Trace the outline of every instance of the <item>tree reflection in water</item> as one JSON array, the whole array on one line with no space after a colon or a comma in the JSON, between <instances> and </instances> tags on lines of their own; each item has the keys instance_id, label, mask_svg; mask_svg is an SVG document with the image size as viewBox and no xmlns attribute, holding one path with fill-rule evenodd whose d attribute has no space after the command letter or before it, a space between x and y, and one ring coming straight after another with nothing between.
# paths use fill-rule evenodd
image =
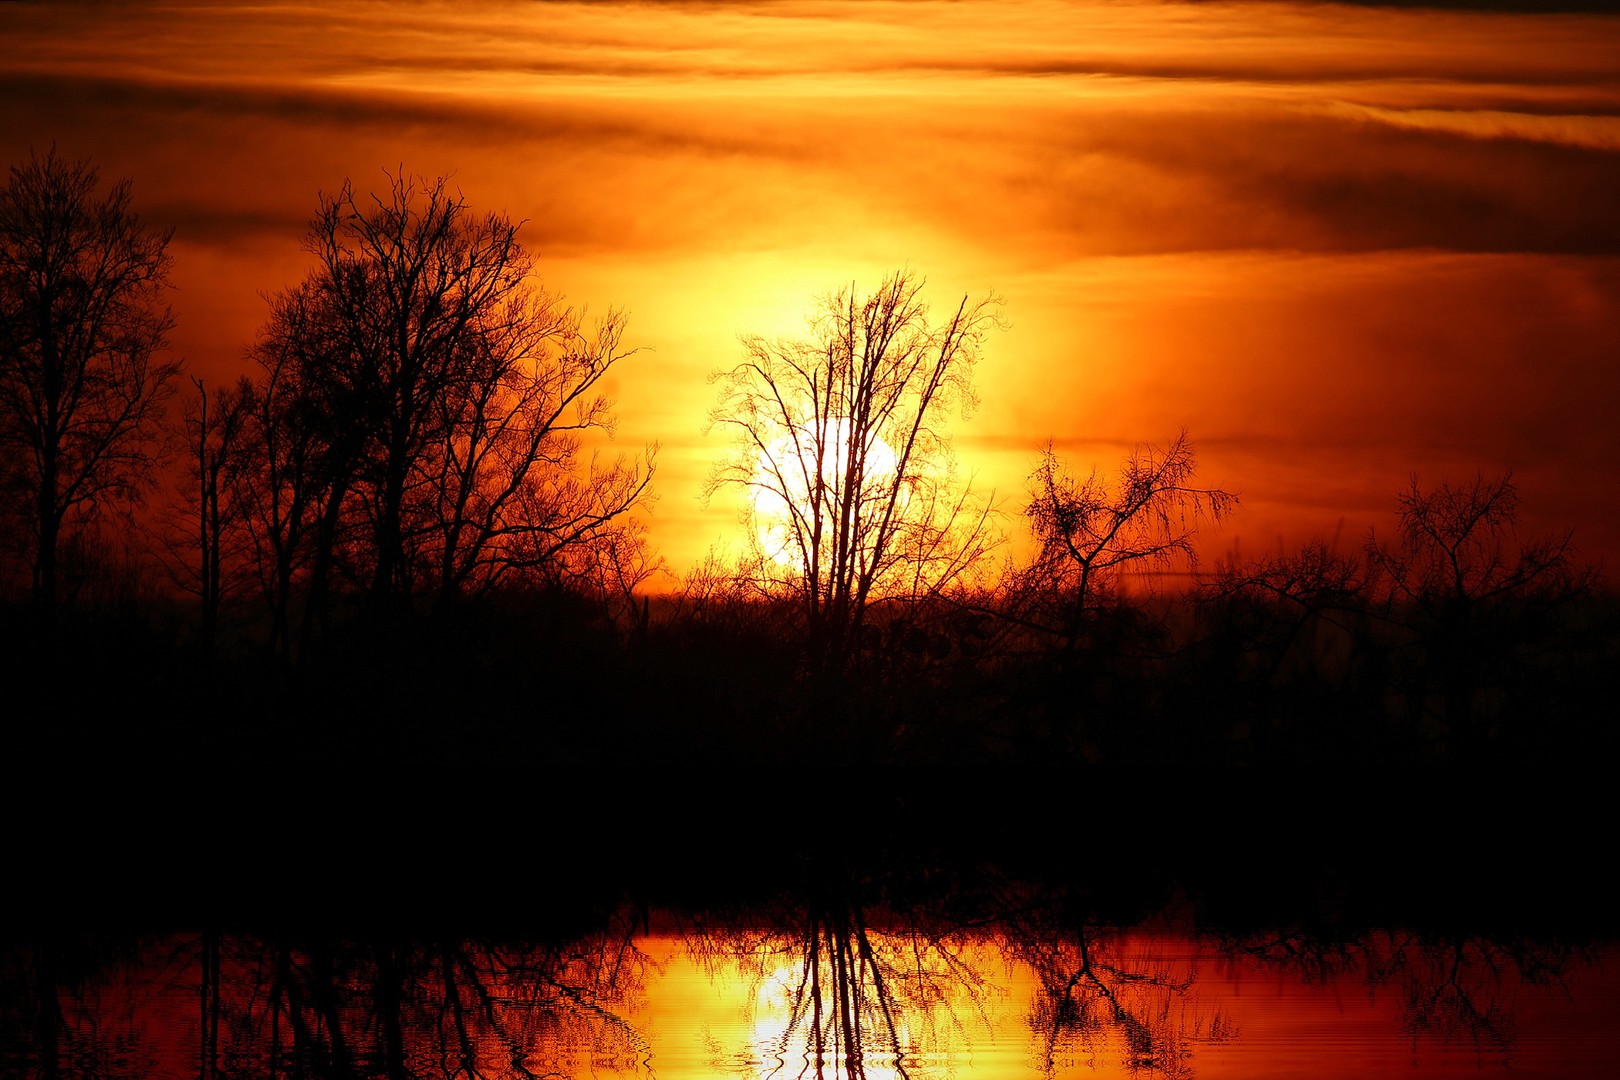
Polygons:
<instances>
[{"instance_id":1,"label":"tree reflection in water","mask_svg":"<svg viewBox=\"0 0 1620 1080\"><path fill-rule=\"evenodd\" d=\"M561 945L442 941L427 943L384 941L338 949L319 939L300 952L282 942L270 947L271 972L263 995L239 996L250 1008L243 1018L277 1059L316 1076L495 1076L532 1077L570 1075L582 1047L594 1058L641 1060L649 1048L623 1016L626 1001L642 992L649 963L626 926Z\"/></svg>"},{"instance_id":2,"label":"tree reflection in water","mask_svg":"<svg viewBox=\"0 0 1620 1080\"><path fill-rule=\"evenodd\" d=\"M954 1024L954 1010L965 1006L982 1011L986 997L997 992L971 953L983 944L982 935L969 935L914 913L901 917L880 904L870 907L847 898L840 889L817 889L808 901L783 900L722 929L708 928L687 933L687 948L716 974L736 970L749 979L756 1025L780 1024L759 1050L772 1060L760 1063L763 1075L849 1080L891 1076L917 1080L927 1072L923 1062L940 1035L939 1023Z\"/></svg>"},{"instance_id":3,"label":"tree reflection in water","mask_svg":"<svg viewBox=\"0 0 1620 1080\"><path fill-rule=\"evenodd\" d=\"M79 949L70 970L58 942L37 941L5 950L5 986L29 991L9 994L0 1039L0 1074L71 1078L197 1077L424 1078L536 1078L580 1075L602 1061L642 1062L650 1049L625 1017L627 1003L643 994L651 962L624 923L563 944L310 935L186 934L150 940L124 939ZM187 1026L186 1013L195 1018L196 1039L164 1044L166 1031Z\"/></svg>"},{"instance_id":4,"label":"tree reflection in water","mask_svg":"<svg viewBox=\"0 0 1620 1080\"><path fill-rule=\"evenodd\" d=\"M7 940L0 954L0 1074L66 1080L230 1080L269 1076L401 1080L549 1080L593 1076L692 1076L637 1018L672 960L695 960L719 984L747 983L754 1012L751 1044L738 1048L714 1044L705 1074L802 1080L921 1080L959 1074L975 1033L996 1030L998 1007L1018 994L1027 1042L1022 1075L1055 1077L1103 1069L1174 1078L1193 1077L1199 1048L1226 1041L1241 1048L1243 1034L1198 977L1201 962L1238 971L1273 970L1336 995L1349 983L1396 1006L1382 1013L1412 1047L1466 1048L1506 1070L1517 1045L1516 1016L1526 986L1557 992L1576 965L1614 956L1607 948L1470 934L1367 930L1346 933L1145 931L1097 923L1043 894L984 889L965 903L961 881L938 898L874 887L858 875L828 875L837 881L719 914L695 910L669 913L681 932L654 940L640 907L604 916L588 932L534 942L503 936L219 932Z\"/></svg>"},{"instance_id":5,"label":"tree reflection in water","mask_svg":"<svg viewBox=\"0 0 1620 1080\"><path fill-rule=\"evenodd\" d=\"M733 914L726 923L755 929L704 930L691 936L689 948L716 972L741 967L753 978L756 1009L779 1018L762 1076L847 1080L880 1076L922 1080L933 1062L948 1060L947 1036L967 1032L967 1011L989 1026L988 1011L1010 993L993 975L1035 986L1025 1021L1036 1038L1032 1049L1040 1075L1055 1076L1065 1059L1114 1060L1126 1070L1179 1078L1192 1075L1192 1044L1232 1038L1233 1022L1218 1009L1200 1008L1191 993L1196 977L1189 954L1168 960L1143 947L1151 938L1092 922L1068 909L1062 891L1041 896L1005 883L975 882L973 903L963 906L963 882L954 882L935 898L906 893L894 900L870 879L847 870L817 874L808 899L795 896L768 910ZM825 882L859 883L849 891Z\"/></svg>"},{"instance_id":6,"label":"tree reflection in water","mask_svg":"<svg viewBox=\"0 0 1620 1080\"><path fill-rule=\"evenodd\" d=\"M1116 1039L1123 1065L1128 1071L1151 1071L1167 1077L1190 1077L1193 1043L1221 1041L1234 1036L1233 1022L1218 1010L1201 1009L1190 994L1197 977L1189 958L1171 960L1154 955L1152 937L1081 923L1037 906L1017 910L1006 924L1005 954L1029 967L1039 987L1026 1021L1037 1038L1040 1069L1046 1076L1057 1073L1061 1059L1081 1058L1094 1062L1110 1052L1109 1039Z\"/></svg>"},{"instance_id":7,"label":"tree reflection in water","mask_svg":"<svg viewBox=\"0 0 1620 1080\"><path fill-rule=\"evenodd\" d=\"M1521 988L1532 987L1567 999L1567 975L1578 966L1600 964L1601 951L1590 945L1577 945L1558 940L1493 939L1481 935L1372 930L1351 938L1317 937L1297 931L1224 939L1220 949L1229 958L1241 957L1290 972L1307 984L1328 985L1358 975L1371 995L1390 994L1399 1002L1398 1021L1414 1052L1428 1044L1443 1049L1468 1049L1480 1056L1506 1060L1517 1046L1516 1013Z\"/></svg>"}]
</instances>

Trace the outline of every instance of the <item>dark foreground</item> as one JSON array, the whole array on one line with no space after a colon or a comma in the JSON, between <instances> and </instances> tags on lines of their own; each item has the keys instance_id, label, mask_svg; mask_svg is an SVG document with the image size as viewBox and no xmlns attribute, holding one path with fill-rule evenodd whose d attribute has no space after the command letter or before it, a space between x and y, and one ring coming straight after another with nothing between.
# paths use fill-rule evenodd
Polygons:
<instances>
[{"instance_id":1,"label":"dark foreground","mask_svg":"<svg viewBox=\"0 0 1620 1080\"><path fill-rule=\"evenodd\" d=\"M94 777L8 798L11 931L178 930L215 926L462 933L589 925L618 908L731 909L790 889L845 887L898 907L970 900L984 889L1014 887L1082 906L1088 917L1126 926L1169 905L1184 905L1200 924L1230 932L1280 926L1338 933L1401 925L1436 932L1591 940L1620 939L1606 850L1614 819L1610 794L1592 769L1557 778L1439 771L1292 775L1225 769L1142 772L1088 768L949 770L872 769L672 770L509 762L480 771L388 776L356 770L212 776L171 771Z\"/></svg>"},{"instance_id":2,"label":"dark foreground","mask_svg":"<svg viewBox=\"0 0 1620 1080\"><path fill-rule=\"evenodd\" d=\"M1236 616L1170 638L1140 610L1080 650L994 648L973 623L903 641L843 682L808 679L792 644L754 617L656 621L624 631L555 600L468 614L461 622L354 624L290 669L249 648L207 656L151 618L89 622L47 655L11 621L12 684L21 687L6 725L7 876L16 908L11 927L169 926L246 922L420 926L589 922L615 906L726 903L812 880L865 881L903 898L916 881L971 893L978 882L1011 880L1072 897L1122 920L1181 896L1215 922L1413 924L1605 936L1617 929L1603 850L1613 825L1615 729L1604 707L1617 650L1613 600L1599 597L1551 638L1528 630L1495 642L1492 666L1412 651L1408 639L1334 638L1305 651Z\"/></svg>"}]
</instances>

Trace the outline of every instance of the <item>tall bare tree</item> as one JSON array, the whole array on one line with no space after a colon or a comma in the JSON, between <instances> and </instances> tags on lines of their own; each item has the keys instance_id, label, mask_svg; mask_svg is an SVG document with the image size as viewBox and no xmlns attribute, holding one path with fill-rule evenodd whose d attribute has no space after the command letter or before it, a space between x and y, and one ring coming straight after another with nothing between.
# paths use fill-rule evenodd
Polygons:
<instances>
[{"instance_id":1,"label":"tall bare tree","mask_svg":"<svg viewBox=\"0 0 1620 1080\"><path fill-rule=\"evenodd\" d=\"M218 388L209 388L201 378L190 377L196 394L185 399L173 436L185 468L172 499L159 517L159 555L176 586L198 598L200 636L205 654L212 656L222 610L228 598L242 591L250 564L242 547L247 541L237 480L243 464L243 433L249 418L253 389L247 377Z\"/></svg>"},{"instance_id":2,"label":"tall bare tree","mask_svg":"<svg viewBox=\"0 0 1620 1080\"><path fill-rule=\"evenodd\" d=\"M317 291L307 281L270 299L271 315L247 354L261 369L249 388L243 465L238 492L259 587L270 613L270 651L288 660L324 620L332 567L345 532L341 511L354 478L367 431L354 409L359 390L346 384L343 371L325 364L323 312Z\"/></svg>"},{"instance_id":3,"label":"tall bare tree","mask_svg":"<svg viewBox=\"0 0 1620 1080\"><path fill-rule=\"evenodd\" d=\"M610 401L595 388L603 375L626 354L622 347L623 313L609 312L587 336L573 313L557 310L552 300L537 321L524 328L535 340L488 349L440 399L434 439L416 462L407 543L414 563L438 602L487 591L511 579L585 577L597 586L597 568L606 569L611 554L627 572L638 531L628 526L627 510L645 501L653 472L653 449L636 464L625 458L580 460L586 437L613 430Z\"/></svg>"},{"instance_id":4,"label":"tall bare tree","mask_svg":"<svg viewBox=\"0 0 1620 1080\"><path fill-rule=\"evenodd\" d=\"M160 422L181 364L161 358L174 320L164 300L171 262L167 249L171 232L148 230L131 207L131 182L125 178L98 195L99 171L87 161L66 162L54 150L11 167L9 184L0 192L0 460L7 513L24 523L32 567L31 593L41 620L52 624L60 602L59 550L66 536L105 513L140 501L153 481L161 437Z\"/></svg>"},{"instance_id":5,"label":"tall bare tree","mask_svg":"<svg viewBox=\"0 0 1620 1080\"><path fill-rule=\"evenodd\" d=\"M864 296L851 285L824 299L808 321L808 336L785 341L745 336L745 360L713 377L722 386L711 424L734 432L737 451L710 473L709 494L729 485L749 493L745 514L754 547L751 567L767 592L792 598L800 612L813 673L837 677L858 656L870 609L884 599L925 599L959 580L994 544L987 502L977 500L966 485L955 485L945 420L953 409L967 416L976 403L971 373L988 331L999 325L999 300L963 298L946 318L934 322L921 296L924 281L907 272L896 272Z\"/></svg>"},{"instance_id":6,"label":"tall bare tree","mask_svg":"<svg viewBox=\"0 0 1620 1080\"><path fill-rule=\"evenodd\" d=\"M304 281L276 296L252 353L262 369L254 417L261 449L255 523L276 569L266 578L280 625L288 625L295 577L304 580L306 634L326 615L328 593L342 573L379 607L390 609L419 599L434 605L519 577L551 574L618 529L647 498L655 447L638 460L580 461L587 442L611 434L613 420L600 380L624 357L622 312L609 312L587 332L581 314L532 281L532 260L518 240L520 224L501 214L475 214L448 182L398 175L382 195L362 196L347 182L336 195L322 196L305 243L317 263Z\"/></svg>"}]
</instances>

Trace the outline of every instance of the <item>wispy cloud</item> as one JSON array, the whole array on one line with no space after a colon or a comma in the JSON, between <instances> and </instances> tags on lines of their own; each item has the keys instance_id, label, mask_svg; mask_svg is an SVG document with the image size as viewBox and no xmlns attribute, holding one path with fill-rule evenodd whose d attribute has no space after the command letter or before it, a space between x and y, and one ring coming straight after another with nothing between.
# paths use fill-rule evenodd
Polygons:
<instances>
[{"instance_id":1,"label":"wispy cloud","mask_svg":"<svg viewBox=\"0 0 1620 1080\"><path fill-rule=\"evenodd\" d=\"M1620 452L1603 409L1620 391L1611 375L1620 329L1620 14L1366 4L871 0L867 2L651 3L59 4L1 4L0 149L10 161L51 143L133 179L142 213L177 230L180 339L190 355L233 363L262 313L255 298L300 273L299 240L320 189L383 182L385 169L452 175L474 205L519 217L552 287L587 301L628 306L647 362L619 386L622 438L664 442L663 514L676 560L708 546L698 510L708 373L733 357L739 331L789 332L816 290L906 263L932 276L942 293L1002 291L1013 330L992 342L981 370L985 406L962 442L1001 490L1017 489L1038 439L1154 441L1186 424L1252 506L1341 500L1360 509L1399 487L1408 468L1469 459L1568 474L1586 487L1587 518L1620 549L1620 485L1591 466ZM1338 466L1309 499L1300 493L1299 461Z\"/></svg>"}]
</instances>

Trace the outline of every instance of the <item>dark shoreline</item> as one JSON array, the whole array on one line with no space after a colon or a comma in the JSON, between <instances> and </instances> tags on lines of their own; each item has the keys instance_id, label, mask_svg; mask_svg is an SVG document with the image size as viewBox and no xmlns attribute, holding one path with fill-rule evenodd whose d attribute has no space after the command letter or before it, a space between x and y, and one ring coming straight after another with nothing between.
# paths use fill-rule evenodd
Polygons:
<instances>
[{"instance_id":1,"label":"dark shoreline","mask_svg":"<svg viewBox=\"0 0 1620 1080\"><path fill-rule=\"evenodd\" d=\"M1210 930L1231 934L1286 928L1332 936L1399 927L1432 934L1583 941L1620 940L1602 845L1609 803L1596 775L1529 780L1497 773L1395 770L1381 777L1266 775L1244 770L1170 771L1151 777L1102 769L1000 770L804 770L746 775L601 768L549 780L509 765L482 776L344 777L326 773L284 777L278 790L216 778L189 786L128 773L121 784L61 789L27 806L8 796L15 837L7 864L17 901L8 922L14 932L296 927L310 932L535 933L593 925L620 910L742 910L783 897L835 894L877 908L973 904L980 894L1019 891L1055 899L1101 922L1128 925L1175 908Z\"/></svg>"}]
</instances>

